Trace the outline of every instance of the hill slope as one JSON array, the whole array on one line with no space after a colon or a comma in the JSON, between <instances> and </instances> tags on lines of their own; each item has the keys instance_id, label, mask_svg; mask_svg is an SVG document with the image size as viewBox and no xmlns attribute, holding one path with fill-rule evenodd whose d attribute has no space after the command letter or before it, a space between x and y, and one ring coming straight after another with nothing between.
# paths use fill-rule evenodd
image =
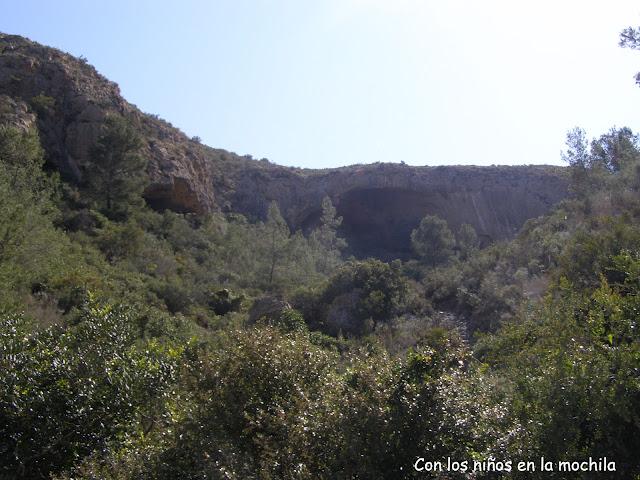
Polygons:
<instances>
[{"instance_id":1,"label":"hill slope","mask_svg":"<svg viewBox=\"0 0 640 480\"><path fill-rule=\"evenodd\" d=\"M19 36L0 34L0 92L4 115L28 115L26 105L37 112L37 122L50 166L60 171L65 179L78 183L89 164L89 153L107 113L117 113L127 117L144 138L144 153L150 160L148 170L151 182L145 193L146 201L156 209L169 209L179 212L203 212L220 211L241 213L250 218L264 218L270 201L277 201L286 220L293 229L306 229L315 225L320 215L320 200L328 194L344 219L343 232L356 256L373 255L385 258L402 257L408 252L410 232L425 214L436 214L447 220L454 230L463 223L470 223L486 241L511 238L527 219L539 216L567 195L567 181L562 168L545 166L505 167L413 167L394 164L361 165L327 170L310 170L284 167L202 145L157 116L146 114L122 98L118 86L101 75L88 63L53 48L46 47Z\"/></svg>"}]
</instances>

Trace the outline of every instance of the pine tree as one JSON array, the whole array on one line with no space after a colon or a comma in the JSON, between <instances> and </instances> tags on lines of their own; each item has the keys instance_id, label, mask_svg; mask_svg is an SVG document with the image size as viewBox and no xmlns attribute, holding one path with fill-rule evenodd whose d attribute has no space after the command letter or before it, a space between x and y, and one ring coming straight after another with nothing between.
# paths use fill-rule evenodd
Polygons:
<instances>
[{"instance_id":1,"label":"pine tree","mask_svg":"<svg viewBox=\"0 0 640 480\"><path fill-rule=\"evenodd\" d=\"M142 204L142 193L147 182L145 171L147 162L139 153L142 143L141 139L132 127L124 118L117 116L109 116L105 122L103 132L92 151L92 162L86 171L86 182L89 189L89 195L95 201L97 208L112 218L125 218L131 207Z\"/></svg>"},{"instance_id":2,"label":"pine tree","mask_svg":"<svg viewBox=\"0 0 640 480\"><path fill-rule=\"evenodd\" d=\"M322 213L320 226L311 233L310 239L312 244L315 244L318 250L318 270L324 273L329 274L339 264L342 251L346 248L347 244L343 238L339 237L337 231L342 223L342 217L338 217L336 209L327 195L322 201Z\"/></svg>"},{"instance_id":3,"label":"pine tree","mask_svg":"<svg viewBox=\"0 0 640 480\"><path fill-rule=\"evenodd\" d=\"M479 243L477 234L473 226L465 223L460 226L456 236L456 243L457 249L460 255L460 258L464 260L469 258L474 251L478 248Z\"/></svg>"},{"instance_id":4,"label":"pine tree","mask_svg":"<svg viewBox=\"0 0 640 480\"><path fill-rule=\"evenodd\" d=\"M282 265L286 259L290 235L290 231L279 209L277 204L274 200L269 206L266 223L264 225L264 229L265 233L264 238L266 242L266 257L268 261L268 265L267 284L269 288L273 288L275 274L278 267Z\"/></svg>"},{"instance_id":5,"label":"pine tree","mask_svg":"<svg viewBox=\"0 0 640 480\"><path fill-rule=\"evenodd\" d=\"M448 226L446 221L436 216L425 216L421 221L418 227L412 231L411 238L411 244L414 251L421 260L428 265L433 266L447 262L453 254L453 248L455 244L455 240L453 235Z\"/></svg>"},{"instance_id":6,"label":"pine tree","mask_svg":"<svg viewBox=\"0 0 640 480\"><path fill-rule=\"evenodd\" d=\"M621 47L632 48L630 49L640 50L640 27L636 28L628 27L621 32L620 37L619 44ZM635 79L637 84L640 85L640 72L636 74Z\"/></svg>"}]
</instances>

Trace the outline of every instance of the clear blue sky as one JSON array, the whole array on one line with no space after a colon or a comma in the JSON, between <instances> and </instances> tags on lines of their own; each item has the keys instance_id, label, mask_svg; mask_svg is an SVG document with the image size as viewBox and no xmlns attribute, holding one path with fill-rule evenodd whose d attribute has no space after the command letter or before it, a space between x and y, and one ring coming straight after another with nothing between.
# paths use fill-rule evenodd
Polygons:
<instances>
[{"instance_id":1,"label":"clear blue sky","mask_svg":"<svg viewBox=\"0 0 640 480\"><path fill-rule=\"evenodd\" d=\"M617 47L618 33L623 27L640 24L640 3L636 0L480 0L192 0L170 1L0 0L0 31L23 35L77 55L84 55L101 73L119 84L125 98L147 112L158 114L191 135L199 135L207 144L283 164L310 167L326 167L379 161L404 162L414 165L558 163L566 131L579 125L594 137L615 125L640 130L640 89L634 85L633 75L640 69L640 53Z\"/></svg>"}]
</instances>

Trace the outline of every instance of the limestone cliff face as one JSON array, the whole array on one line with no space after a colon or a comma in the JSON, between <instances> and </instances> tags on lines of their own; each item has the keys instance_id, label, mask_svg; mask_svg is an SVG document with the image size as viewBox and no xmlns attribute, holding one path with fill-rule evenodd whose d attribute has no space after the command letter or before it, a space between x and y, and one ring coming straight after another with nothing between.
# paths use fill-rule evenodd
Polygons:
<instances>
[{"instance_id":1,"label":"limestone cliff face","mask_svg":"<svg viewBox=\"0 0 640 480\"><path fill-rule=\"evenodd\" d=\"M191 139L167 122L142 112L122 98L117 85L103 77L88 63L55 49L42 46L19 36L0 34L0 108L7 121L26 128L36 122L51 166L57 168L68 181L81 182L84 170L91 167L90 153L106 114L116 113L127 117L144 138L144 153L149 159L148 172L151 182L144 196L153 208L198 213L220 211L241 213L252 219L264 218L269 202L276 200L292 229L310 229L318 222L322 197L328 195L344 218L343 231L356 255L375 255L384 258L403 256L408 250L410 232L425 214L436 214L447 220L454 231L463 223L470 223L486 241L508 238L514 234L527 219L544 214L552 205L567 195L567 181L563 169L555 167L412 167L394 164L359 165L331 170L307 170L283 167L205 146Z\"/></svg>"},{"instance_id":2,"label":"limestone cliff face","mask_svg":"<svg viewBox=\"0 0 640 480\"><path fill-rule=\"evenodd\" d=\"M278 202L285 217L293 227L305 229L314 226L320 217L320 202L325 195L329 196L343 219L343 232L357 255L372 255L384 258L402 257L409 252L409 235L426 214L437 215L447 220L454 232L464 223L471 224L485 242L512 237L528 219L543 215L553 205L567 196L567 179L563 168L544 166L490 167L453 166L445 167L413 167L395 164L375 164L348 167L320 172L300 173L280 171L276 174L246 169L231 198L233 209L251 214L258 214L266 209L266 203L272 199Z\"/></svg>"}]
</instances>

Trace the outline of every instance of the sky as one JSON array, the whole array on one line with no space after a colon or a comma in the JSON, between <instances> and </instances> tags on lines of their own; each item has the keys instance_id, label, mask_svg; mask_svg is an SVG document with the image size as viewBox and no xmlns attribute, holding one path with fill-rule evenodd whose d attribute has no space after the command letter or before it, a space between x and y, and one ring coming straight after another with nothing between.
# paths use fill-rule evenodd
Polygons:
<instances>
[{"instance_id":1,"label":"sky","mask_svg":"<svg viewBox=\"0 0 640 480\"><path fill-rule=\"evenodd\" d=\"M118 83L125 98L145 112L158 114L191 136L198 136L208 145L291 166L322 168L361 163L405 161L409 165L490 164L559 164L567 130L580 126L592 137L622 125L640 131L640 89L632 78L640 68L640 52L617 47L619 33L624 27L640 25L640 3L636 0L281 0L55 0L0 0L0 31L20 35L88 59L104 76Z\"/></svg>"}]
</instances>

